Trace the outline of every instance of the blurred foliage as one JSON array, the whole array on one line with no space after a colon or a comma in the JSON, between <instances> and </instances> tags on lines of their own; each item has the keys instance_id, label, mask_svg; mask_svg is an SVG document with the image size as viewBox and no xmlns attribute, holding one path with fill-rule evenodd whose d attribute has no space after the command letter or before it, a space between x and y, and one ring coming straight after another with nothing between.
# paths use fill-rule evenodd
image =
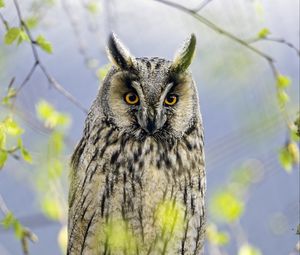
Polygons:
<instances>
[{"instance_id":1,"label":"blurred foliage","mask_svg":"<svg viewBox=\"0 0 300 255\"><path fill-rule=\"evenodd\" d=\"M58 243L61 250L62 255L63 254L66 254L67 246L67 240L68 242L67 237L68 237L67 234L67 225L64 226L63 225L59 232L58 237Z\"/></svg>"},{"instance_id":2,"label":"blurred foliage","mask_svg":"<svg viewBox=\"0 0 300 255\"><path fill-rule=\"evenodd\" d=\"M207 227L207 239L210 245L217 249L218 249L218 254L222 254L222 247L228 244L235 239L242 240L247 244L245 244L239 247L238 255L252 254L257 255L261 255L260 251L256 248L246 243L247 242L245 234L242 232L242 228L240 224L240 221L246 208L247 199L249 195L249 191L252 186L262 180L263 170L259 162L255 160L250 160L245 162L242 166L233 171L225 186L214 192L210 200L208 201L210 216L214 221L218 222L223 225L232 230L229 232L223 231L219 231L217 225L211 221ZM210 253L214 255L214 252Z\"/></svg>"},{"instance_id":3,"label":"blurred foliage","mask_svg":"<svg viewBox=\"0 0 300 255\"><path fill-rule=\"evenodd\" d=\"M248 244L245 244L241 246L239 250L238 255L262 255L262 254L259 249L256 248Z\"/></svg>"},{"instance_id":4,"label":"blurred foliage","mask_svg":"<svg viewBox=\"0 0 300 255\"><path fill-rule=\"evenodd\" d=\"M41 49L50 54L53 52L53 48L51 43L48 41L47 41L45 37L41 35L39 35L36 39L36 43L39 45Z\"/></svg>"},{"instance_id":5,"label":"blurred foliage","mask_svg":"<svg viewBox=\"0 0 300 255\"><path fill-rule=\"evenodd\" d=\"M108 72L111 67L111 64L107 64L97 69L97 76L100 81L103 81L106 76Z\"/></svg>"},{"instance_id":6,"label":"blurred foliage","mask_svg":"<svg viewBox=\"0 0 300 255\"><path fill-rule=\"evenodd\" d=\"M279 161L281 165L287 172L291 172L291 171L295 165L296 167L299 163L299 150L298 145L294 142L290 142L286 144L286 146L281 149L279 153Z\"/></svg>"},{"instance_id":7,"label":"blurred foliage","mask_svg":"<svg viewBox=\"0 0 300 255\"><path fill-rule=\"evenodd\" d=\"M18 219L16 219L12 212L8 212L10 213L7 213L3 220L2 219L1 223L4 229L14 228L13 229L17 238L20 239L24 234L24 228L21 224Z\"/></svg>"},{"instance_id":8,"label":"blurred foliage","mask_svg":"<svg viewBox=\"0 0 300 255\"><path fill-rule=\"evenodd\" d=\"M86 9L92 14L98 14L101 10L101 3L99 1L91 0L93 1L89 1L86 5Z\"/></svg>"},{"instance_id":9,"label":"blurred foliage","mask_svg":"<svg viewBox=\"0 0 300 255\"><path fill-rule=\"evenodd\" d=\"M66 183L66 177L63 170L68 168L68 160L64 160L65 154L65 136L71 121L69 115L60 112L55 109L55 107L45 100L41 100L36 106L37 117L41 120L44 126L50 130L50 133L48 139L43 147L46 149L38 160L39 162L38 166L39 170L35 178L36 180L36 186L40 199L41 208L44 214L50 219L61 223L62 227L58 235L58 244L65 255L67 234L66 230L67 218L67 214L66 189L65 191Z\"/></svg>"},{"instance_id":10,"label":"blurred foliage","mask_svg":"<svg viewBox=\"0 0 300 255\"><path fill-rule=\"evenodd\" d=\"M222 189L222 190L215 194L215 195L212 199L210 206L212 216L216 218L218 220L230 223L240 218L244 210L244 205L243 201L239 198L235 194L228 190L227 191Z\"/></svg>"},{"instance_id":11,"label":"blurred foliage","mask_svg":"<svg viewBox=\"0 0 300 255\"><path fill-rule=\"evenodd\" d=\"M264 28L260 30L258 34L258 37L262 39L262 38L266 38L269 34L271 34L270 30L268 28Z\"/></svg>"},{"instance_id":12,"label":"blurred foliage","mask_svg":"<svg viewBox=\"0 0 300 255\"><path fill-rule=\"evenodd\" d=\"M0 0L0 8L1 8L5 7L5 3L4 0Z\"/></svg>"},{"instance_id":13,"label":"blurred foliage","mask_svg":"<svg viewBox=\"0 0 300 255\"><path fill-rule=\"evenodd\" d=\"M124 220L117 220L111 219L106 225L104 229L105 235L105 239L112 254L120 252L125 251L125 254L130 254L134 252L136 248L137 244L137 241L133 234Z\"/></svg>"},{"instance_id":14,"label":"blurred foliage","mask_svg":"<svg viewBox=\"0 0 300 255\"><path fill-rule=\"evenodd\" d=\"M218 246L222 246L228 244L230 240L229 234L226 232L218 231L217 227L215 224L211 223L207 226L206 233L208 241L214 245Z\"/></svg>"},{"instance_id":15,"label":"blurred foliage","mask_svg":"<svg viewBox=\"0 0 300 255\"><path fill-rule=\"evenodd\" d=\"M168 201L163 201L158 207L155 213L155 219L156 223L162 231L164 234L168 236L168 238L174 236L174 232L175 233L182 230L184 226L184 206L179 203L175 201L170 201L166 200Z\"/></svg>"},{"instance_id":16,"label":"blurred foliage","mask_svg":"<svg viewBox=\"0 0 300 255\"><path fill-rule=\"evenodd\" d=\"M17 156L16 154L19 150L22 158L29 163L33 162L32 161L31 156L24 146L22 140L21 135L22 135L24 131L19 125L11 116L7 116L5 119L0 122L0 169L2 169L5 163L8 158L8 155Z\"/></svg>"}]
</instances>

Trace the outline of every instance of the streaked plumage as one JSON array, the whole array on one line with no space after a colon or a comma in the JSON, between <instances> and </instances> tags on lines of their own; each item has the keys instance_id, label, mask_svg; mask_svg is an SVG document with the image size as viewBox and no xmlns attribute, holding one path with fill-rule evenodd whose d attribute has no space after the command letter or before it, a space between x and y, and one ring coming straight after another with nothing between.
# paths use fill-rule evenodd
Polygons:
<instances>
[{"instance_id":1,"label":"streaked plumage","mask_svg":"<svg viewBox=\"0 0 300 255\"><path fill-rule=\"evenodd\" d=\"M91 108L86 121L83 136L76 148L72 158L72 169L69 196L69 232L68 254L101 254L122 255L149 254L153 255L168 254L200 254L203 246L205 217L204 202L206 188L203 146L203 130L196 87L190 73L186 70L191 62L195 47L195 38L193 34L177 54L173 61L157 58L134 58L113 34L109 39L108 52L113 66L107 75Z\"/></svg>"}]
</instances>

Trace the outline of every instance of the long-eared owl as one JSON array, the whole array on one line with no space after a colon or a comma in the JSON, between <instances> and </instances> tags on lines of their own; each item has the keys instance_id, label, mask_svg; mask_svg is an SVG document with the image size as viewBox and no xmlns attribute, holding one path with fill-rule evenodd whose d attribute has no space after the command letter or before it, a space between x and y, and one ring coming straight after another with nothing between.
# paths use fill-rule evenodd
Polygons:
<instances>
[{"instance_id":1,"label":"long-eared owl","mask_svg":"<svg viewBox=\"0 0 300 255\"><path fill-rule=\"evenodd\" d=\"M111 34L108 44L108 55L112 65L87 116L83 135L75 150L71 160L71 181L69 195L68 243L67 254L72 255L82 254L139 255L159 255L168 254L197 255L202 254L205 229L205 194L206 186L203 144L203 127L199 106L196 86L188 69L192 61L197 38L192 34L178 51L171 62L162 58L137 58L131 55L115 34Z\"/></svg>"}]
</instances>

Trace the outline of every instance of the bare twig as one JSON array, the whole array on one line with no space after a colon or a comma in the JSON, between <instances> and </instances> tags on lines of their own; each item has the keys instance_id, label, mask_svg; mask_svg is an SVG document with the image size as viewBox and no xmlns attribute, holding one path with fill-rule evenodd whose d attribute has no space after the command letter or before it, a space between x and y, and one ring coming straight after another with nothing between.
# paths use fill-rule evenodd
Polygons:
<instances>
[{"instance_id":1,"label":"bare twig","mask_svg":"<svg viewBox=\"0 0 300 255\"><path fill-rule=\"evenodd\" d=\"M282 38L275 38L269 37L266 37L262 38L257 38L251 39L246 42L250 43L248 44L257 42L262 41L269 41L278 43L283 44L290 48L294 50L299 57L300 57L300 50L293 44Z\"/></svg>"},{"instance_id":2,"label":"bare twig","mask_svg":"<svg viewBox=\"0 0 300 255\"><path fill-rule=\"evenodd\" d=\"M9 30L9 24L6 19L5 19L1 13L0 14L0 19L4 26L6 31Z\"/></svg>"},{"instance_id":3,"label":"bare twig","mask_svg":"<svg viewBox=\"0 0 300 255\"><path fill-rule=\"evenodd\" d=\"M204 0L199 4L200 5L192 10L195 12L199 12L206 7L209 3L213 1L214 0Z\"/></svg>"},{"instance_id":4,"label":"bare twig","mask_svg":"<svg viewBox=\"0 0 300 255\"><path fill-rule=\"evenodd\" d=\"M91 59L88 54L86 44L82 35L80 31L80 26L78 20L74 15L72 12L71 7L66 0L61 0L62 7L67 17L68 18L74 34L77 39L78 45L78 50L79 52L82 56L85 64L87 68L91 71L93 76L98 80L95 70L92 69L89 65L89 63Z\"/></svg>"},{"instance_id":5,"label":"bare twig","mask_svg":"<svg viewBox=\"0 0 300 255\"><path fill-rule=\"evenodd\" d=\"M20 26L24 28L25 31L29 38L31 47L35 62L32 68L25 79L20 86L18 90L19 90L29 81L37 66L41 69L48 81L50 85L71 102L79 108L84 112L87 113L87 111L83 105L72 95L66 90L64 88L60 83L56 81L54 77L52 77L43 64L39 56L37 49L37 43L34 39L26 23L22 17L22 16L19 5L17 0L14 0L14 4L16 9L18 18L20 23Z\"/></svg>"},{"instance_id":6,"label":"bare twig","mask_svg":"<svg viewBox=\"0 0 300 255\"><path fill-rule=\"evenodd\" d=\"M35 62L31 68L29 72L26 76L25 78L18 88L17 87L16 93L19 93L20 91L23 87L31 78L33 74L36 69L37 65L38 67L38 63L36 60Z\"/></svg>"}]
</instances>

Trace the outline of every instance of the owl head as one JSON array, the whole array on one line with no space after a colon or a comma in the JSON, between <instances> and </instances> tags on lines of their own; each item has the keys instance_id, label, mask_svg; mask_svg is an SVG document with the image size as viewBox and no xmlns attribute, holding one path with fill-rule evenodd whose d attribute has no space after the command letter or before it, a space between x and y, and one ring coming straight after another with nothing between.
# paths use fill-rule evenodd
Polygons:
<instances>
[{"instance_id":1,"label":"owl head","mask_svg":"<svg viewBox=\"0 0 300 255\"><path fill-rule=\"evenodd\" d=\"M107 50L109 59L112 63L112 67L104 80L103 84L100 88L96 103L101 108L102 116L124 133L131 135L138 139L144 139L150 136L158 139L165 138L176 138L180 137L190 129L199 119L198 99L197 94L196 87L188 68L191 64L195 49L196 41L194 34L189 37L175 55L174 59L171 61L156 57L150 58L143 57L141 58L134 57L120 41L115 34L111 34L108 44Z\"/></svg>"}]
</instances>

